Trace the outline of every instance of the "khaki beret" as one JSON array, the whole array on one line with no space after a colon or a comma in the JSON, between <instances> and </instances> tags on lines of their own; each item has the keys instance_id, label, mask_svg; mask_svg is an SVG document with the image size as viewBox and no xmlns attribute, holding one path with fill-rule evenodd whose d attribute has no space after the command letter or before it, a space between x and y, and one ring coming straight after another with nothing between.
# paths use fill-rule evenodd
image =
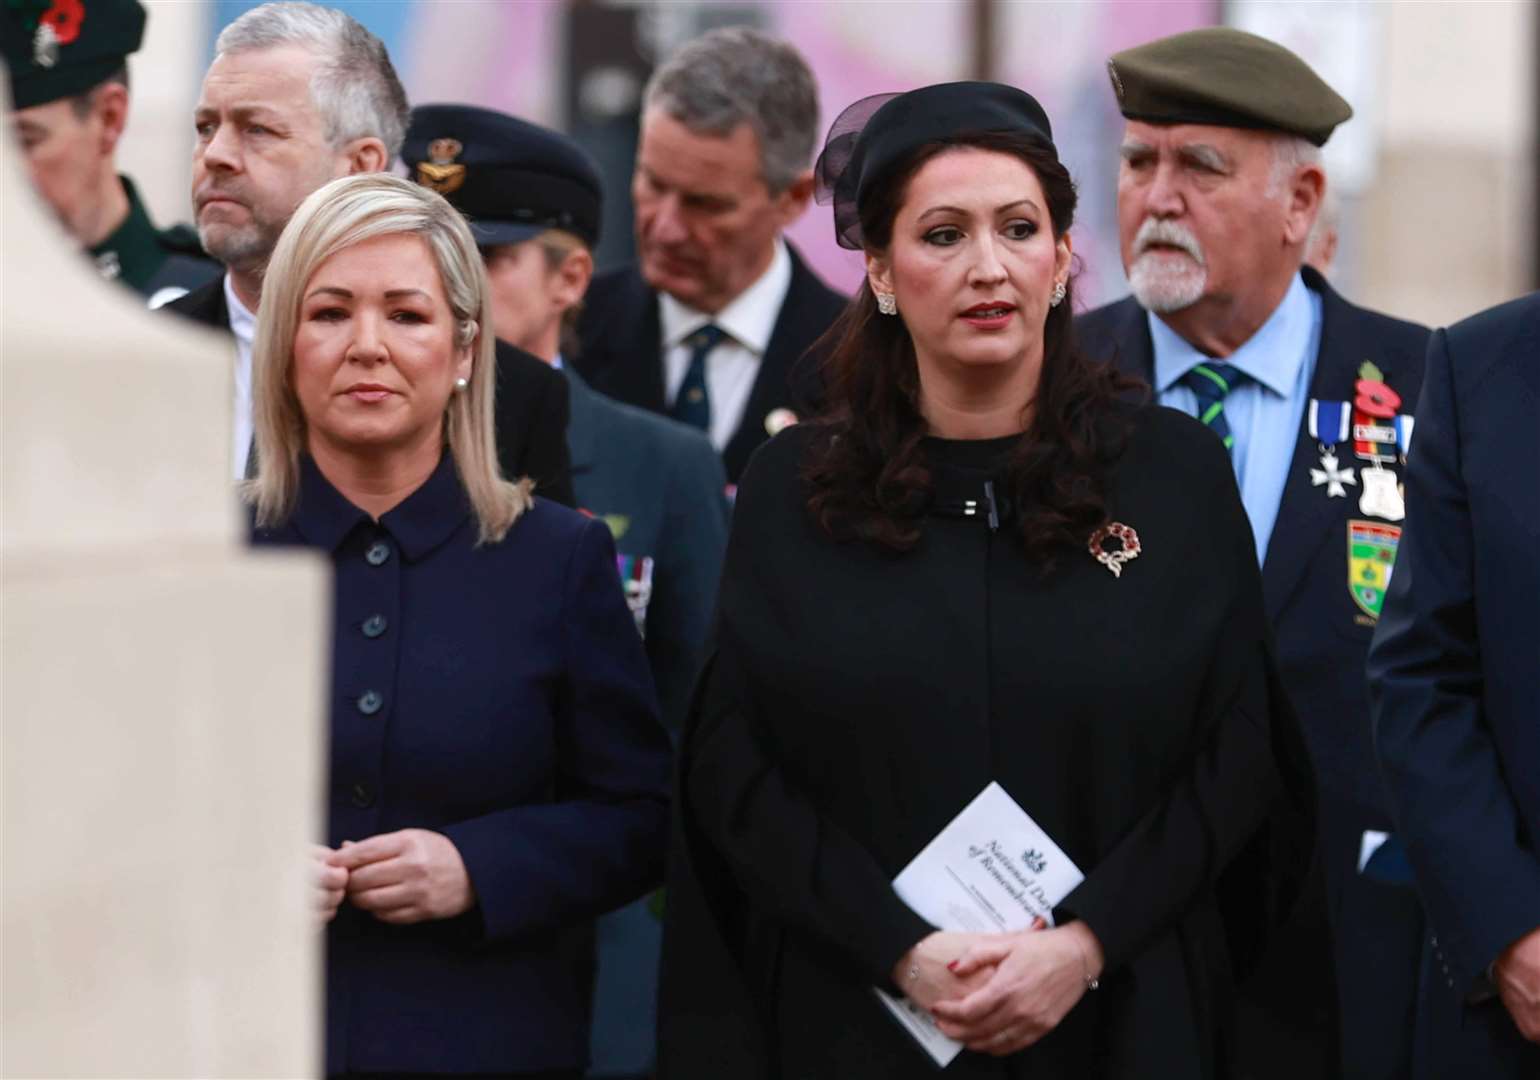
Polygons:
<instances>
[{"instance_id":1,"label":"khaki beret","mask_svg":"<svg viewBox=\"0 0 1540 1080\"><path fill-rule=\"evenodd\" d=\"M1201 124L1272 130L1298 135L1318 146L1324 145L1337 125L1352 117L1352 108L1298 56L1272 41L1237 29L1218 27L1180 33L1116 53L1108 62L1108 73L1122 113L1126 118L1159 124Z\"/></svg>"}]
</instances>

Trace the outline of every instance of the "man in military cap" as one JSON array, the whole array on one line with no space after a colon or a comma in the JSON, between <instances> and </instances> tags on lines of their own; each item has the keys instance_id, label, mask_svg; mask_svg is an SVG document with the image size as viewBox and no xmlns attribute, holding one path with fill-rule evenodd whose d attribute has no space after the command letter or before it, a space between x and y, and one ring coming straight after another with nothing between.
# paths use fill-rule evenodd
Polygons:
<instances>
[{"instance_id":1,"label":"man in military cap","mask_svg":"<svg viewBox=\"0 0 1540 1080\"><path fill-rule=\"evenodd\" d=\"M414 108L402 157L413 178L439 192L466 216L483 254L490 279L492 316L499 343L510 342L562 370L571 385L571 418L567 431L578 507L607 522L614 536L625 593L643 635L666 721L676 731L681 725L707 636L726 545L728 524L724 468L708 437L692 427L609 399L590 388L569 363L578 353L576 321L593 272L592 249L599 240L602 196L600 177L588 156L567 137L507 115L471 106L433 105ZM642 902L602 919L593 1031L591 1076L638 1077L650 1075L654 1056L652 1016L661 926Z\"/></svg>"},{"instance_id":2,"label":"man in military cap","mask_svg":"<svg viewBox=\"0 0 1540 1080\"><path fill-rule=\"evenodd\" d=\"M11 119L34 186L68 232L92 256L104 277L121 281L157 306L219 276L219 266L205 256L194 232L184 225L161 231L154 227L131 181L115 171L116 150L127 123L130 98L127 59L141 44L146 18L139 0L7 0L3 8L5 60L9 71L13 113Z\"/></svg>"},{"instance_id":3,"label":"man in military cap","mask_svg":"<svg viewBox=\"0 0 1540 1080\"><path fill-rule=\"evenodd\" d=\"M1251 522L1284 679L1301 719L1317 772L1316 869L1304 876L1303 900L1240 997L1241 1076L1343 1074L1356 1080L1409 1075L1423 926L1421 911L1372 753L1364 675L1365 657L1394 558L1404 512L1398 475L1409 439L1428 337L1427 329L1352 306L1303 262L1327 182L1319 150L1352 109L1297 56L1262 37L1214 27L1169 37L1113 55L1107 68L1125 123L1118 184L1119 242L1133 297L1081 316L1077 325L1086 350L1146 379L1159 402L1194 414L1225 440ZM1307 846L1296 861L1311 866Z\"/></svg>"},{"instance_id":4,"label":"man in military cap","mask_svg":"<svg viewBox=\"0 0 1540 1080\"><path fill-rule=\"evenodd\" d=\"M302 200L327 183L342 176L388 169L400 150L409 115L407 99L383 43L347 13L311 3L279 1L250 10L221 30L195 113L192 194L199 234L206 249L225 265L226 275L168 305L176 313L234 334L236 346L233 470L238 477L247 474L251 441L251 354L263 275L282 230ZM504 474L534 478L538 494L570 505L572 499L565 438L568 408L566 382L533 357L509 346L498 350L498 453Z\"/></svg>"},{"instance_id":5,"label":"man in military cap","mask_svg":"<svg viewBox=\"0 0 1540 1080\"><path fill-rule=\"evenodd\" d=\"M581 323L583 351L574 363L600 392L703 429L724 457L728 478L734 484L755 447L795 419L817 399L817 376L803 356L843 309L846 300L822 283L780 234L804 212L814 189L811 163L818 134L818 92L808 65L790 44L757 31L736 27L714 30L687 44L656 71L646 89L632 190L639 263L597 277Z\"/></svg>"}]
</instances>

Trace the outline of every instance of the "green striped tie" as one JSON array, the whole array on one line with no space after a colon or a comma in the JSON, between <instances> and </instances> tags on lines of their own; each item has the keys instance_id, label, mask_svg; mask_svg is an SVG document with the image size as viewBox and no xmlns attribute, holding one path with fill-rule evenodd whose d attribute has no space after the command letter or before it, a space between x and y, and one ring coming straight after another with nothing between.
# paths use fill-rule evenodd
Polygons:
<instances>
[{"instance_id":1,"label":"green striped tie","mask_svg":"<svg viewBox=\"0 0 1540 1080\"><path fill-rule=\"evenodd\" d=\"M1206 361L1196 365L1180 378L1181 383L1191 389L1197 399L1197 418L1217 434L1228 451L1233 451L1234 438L1225 415L1224 402L1229 393L1247 377L1243 372L1229 364L1217 361Z\"/></svg>"}]
</instances>

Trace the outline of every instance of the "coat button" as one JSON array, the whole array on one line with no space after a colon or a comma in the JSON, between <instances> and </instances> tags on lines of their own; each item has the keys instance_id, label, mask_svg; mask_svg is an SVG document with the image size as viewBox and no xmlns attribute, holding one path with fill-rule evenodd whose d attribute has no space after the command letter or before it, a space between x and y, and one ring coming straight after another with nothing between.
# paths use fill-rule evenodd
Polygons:
<instances>
[{"instance_id":1,"label":"coat button","mask_svg":"<svg viewBox=\"0 0 1540 1080\"><path fill-rule=\"evenodd\" d=\"M356 703L358 709L363 715L372 716L379 712L383 705L383 696L376 691L370 690L359 696Z\"/></svg>"},{"instance_id":2,"label":"coat button","mask_svg":"<svg viewBox=\"0 0 1540 1080\"><path fill-rule=\"evenodd\" d=\"M365 809L371 807L375 800L373 790L367 785L363 783L355 783L350 790L350 801L356 808Z\"/></svg>"},{"instance_id":3,"label":"coat button","mask_svg":"<svg viewBox=\"0 0 1540 1080\"><path fill-rule=\"evenodd\" d=\"M367 550L365 554L366 561L372 566L380 566L389 559L391 552L389 545L385 541L381 540L371 545Z\"/></svg>"},{"instance_id":4,"label":"coat button","mask_svg":"<svg viewBox=\"0 0 1540 1080\"><path fill-rule=\"evenodd\" d=\"M388 626L388 620L381 614L374 614L364 621L362 625L362 632L368 638L378 638L384 633Z\"/></svg>"}]
</instances>

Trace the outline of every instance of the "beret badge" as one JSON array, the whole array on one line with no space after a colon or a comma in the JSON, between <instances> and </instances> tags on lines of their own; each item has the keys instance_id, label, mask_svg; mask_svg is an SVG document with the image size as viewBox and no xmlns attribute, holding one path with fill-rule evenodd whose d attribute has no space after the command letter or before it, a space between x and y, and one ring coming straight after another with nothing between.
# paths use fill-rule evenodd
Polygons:
<instances>
[{"instance_id":1,"label":"beret badge","mask_svg":"<svg viewBox=\"0 0 1540 1080\"><path fill-rule=\"evenodd\" d=\"M463 146L458 140L451 138L439 138L431 141L427 148L428 160L417 164L417 182L443 195L448 195L461 187L465 179L466 165L456 163L455 159L463 152Z\"/></svg>"},{"instance_id":2,"label":"beret badge","mask_svg":"<svg viewBox=\"0 0 1540 1080\"><path fill-rule=\"evenodd\" d=\"M1109 77L1117 98L1120 103L1124 100L1125 93L1123 84L1118 74L1115 61L1109 59L1106 64Z\"/></svg>"}]
</instances>

